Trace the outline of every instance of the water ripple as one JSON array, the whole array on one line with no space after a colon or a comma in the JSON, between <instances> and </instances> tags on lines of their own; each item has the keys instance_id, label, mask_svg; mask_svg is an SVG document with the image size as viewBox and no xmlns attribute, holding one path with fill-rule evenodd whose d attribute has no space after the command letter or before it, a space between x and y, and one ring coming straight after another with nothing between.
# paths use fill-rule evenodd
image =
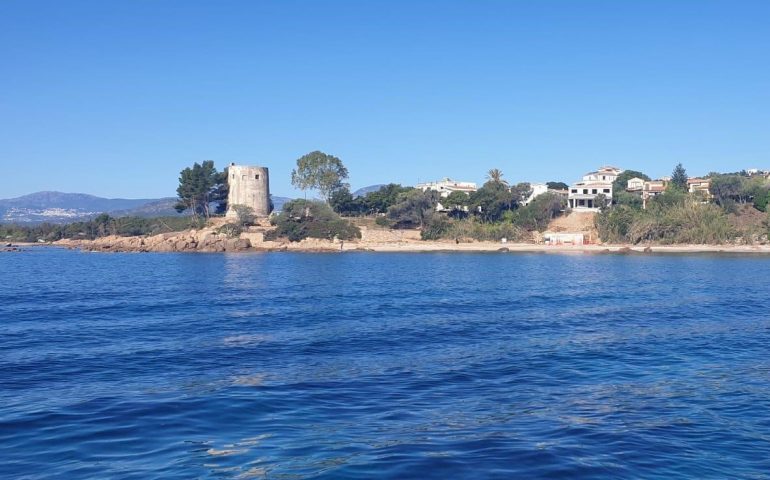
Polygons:
<instances>
[{"instance_id":1,"label":"water ripple","mask_svg":"<svg viewBox=\"0 0 770 480\"><path fill-rule=\"evenodd\" d=\"M33 249L1 259L0 277L13 279L0 292L0 359L4 368L0 381L0 477L5 478L362 478L770 478L770 316L766 304L770 259L708 256L600 256L433 254L98 255L51 249Z\"/></svg>"}]
</instances>

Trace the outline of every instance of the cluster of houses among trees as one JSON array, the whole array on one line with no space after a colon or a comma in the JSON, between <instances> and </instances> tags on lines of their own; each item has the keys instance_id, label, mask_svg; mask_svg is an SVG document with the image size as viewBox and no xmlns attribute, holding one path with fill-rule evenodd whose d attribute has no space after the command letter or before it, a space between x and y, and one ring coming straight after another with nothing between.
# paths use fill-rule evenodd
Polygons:
<instances>
[{"instance_id":1,"label":"cluster of houses among trees","mask_svg":"<svg viewBox=\"0 0 770 480\"><path fill-rule=\"evenodd\" d=\"M662 194L671 187L692 195L701 202L722 201L731 197L745 201L759 197L770 189L770 170L750 169L731 174L721 174L713 172L704 177L688 178L683 167L679 163L671 176L665 176L654 180L641 172L610 166L603 166L582 176L581 180L575 182L567 188L566 184L554 182L545 183L518 183L519 189L528 190L528 195L521 203L525 206L540 195L548 193L567 199L566 207L576 211L597 212L613 204L624 203L640 204L645 210L650 200ZM451 210L451 199L460 194L470 195L478 190L477 185L472 182L464 182L446 178L435 182L418 183L415 187L423 191L434 191L439 193L441 198L436 209L442 211ZM750 190L744 195L739 195L742 190ZM758 198L759 204L763 207L762 198Z\"/></svg>"}]
</instances>

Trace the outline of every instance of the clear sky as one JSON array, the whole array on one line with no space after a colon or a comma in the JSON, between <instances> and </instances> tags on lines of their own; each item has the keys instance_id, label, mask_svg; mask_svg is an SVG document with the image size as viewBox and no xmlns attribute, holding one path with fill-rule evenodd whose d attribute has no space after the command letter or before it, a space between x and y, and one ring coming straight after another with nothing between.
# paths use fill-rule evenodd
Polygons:
<instances>
[{"instance_id":1,"label":"clear sky","mask_svg":"<svg viewBox=\"0 0 770 480\"><path fill-rule=\"evenodd\" d=\"M500 167L509 181L573 181L586 171L605 164L641 170L653 176L667 175L681 161L691 175L755 167L770 168L770 1L647 0L413 1L228 1L161 0L85 1L0 0L0 199L48 189L113 197L143 198L174 195L179 171L194 162L212 158L220 169L231 162L269 166L272 193L283 196L299 195L290 186L290 172L299 156L316 149L339 156L349 169L352 188L391 181L406 184L443 177L482 182L487 169Z\"/></svg>"}]
</instances>

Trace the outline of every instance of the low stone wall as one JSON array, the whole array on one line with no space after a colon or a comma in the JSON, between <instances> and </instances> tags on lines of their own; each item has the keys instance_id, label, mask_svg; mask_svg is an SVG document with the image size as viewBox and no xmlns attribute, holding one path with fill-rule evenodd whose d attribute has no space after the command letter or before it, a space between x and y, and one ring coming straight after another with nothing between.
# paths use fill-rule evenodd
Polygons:
<instances>
[{"instance_id":1,"label":"low stone wall","mask_svg":"<svg viewBox=\"0 0 770 480\"><path fill-rule=\"evenodd\" d=\"M417 241L421 241L420 231L416 229L407 229L399 230L381 229L365 227L360 227L362 235L361 242L368 243L391 243Z\"/></svg>"}]
</instances>

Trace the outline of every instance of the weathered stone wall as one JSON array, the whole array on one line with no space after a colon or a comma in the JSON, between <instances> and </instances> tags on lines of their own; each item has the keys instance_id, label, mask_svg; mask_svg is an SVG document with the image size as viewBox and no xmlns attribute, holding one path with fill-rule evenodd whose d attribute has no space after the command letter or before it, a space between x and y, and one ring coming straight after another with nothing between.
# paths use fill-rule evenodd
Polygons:
<instances>
[{"instance_id":1,"label":"weathered stone wall","mask_svg":"<svg viewBox=\"0 0 770 480\"><path fill-rule=\"evenodd\" d=\"M380 243L386 243L410 241L417 241L421 240L420 235L420 231L416 229L410 229L392 230L388 229L372 228L361 226L360 228L362 235L361 242Z\"/></svg>"},{"instance_id":2,"label":"weathered stone wall","mask_svg":"<svg viewBox=\"0 0 770 480\"><path fill-rule=\"evenodd\" d=\"M239 165L231 164L228 168L228 182L229 188L227 217L232 218L238 216L232 207L236 205L243 205L248 206L254 209L254 213L259 216L268 216L270 212L269 173L266 167Z\"/></svg>"}]
</instances>

